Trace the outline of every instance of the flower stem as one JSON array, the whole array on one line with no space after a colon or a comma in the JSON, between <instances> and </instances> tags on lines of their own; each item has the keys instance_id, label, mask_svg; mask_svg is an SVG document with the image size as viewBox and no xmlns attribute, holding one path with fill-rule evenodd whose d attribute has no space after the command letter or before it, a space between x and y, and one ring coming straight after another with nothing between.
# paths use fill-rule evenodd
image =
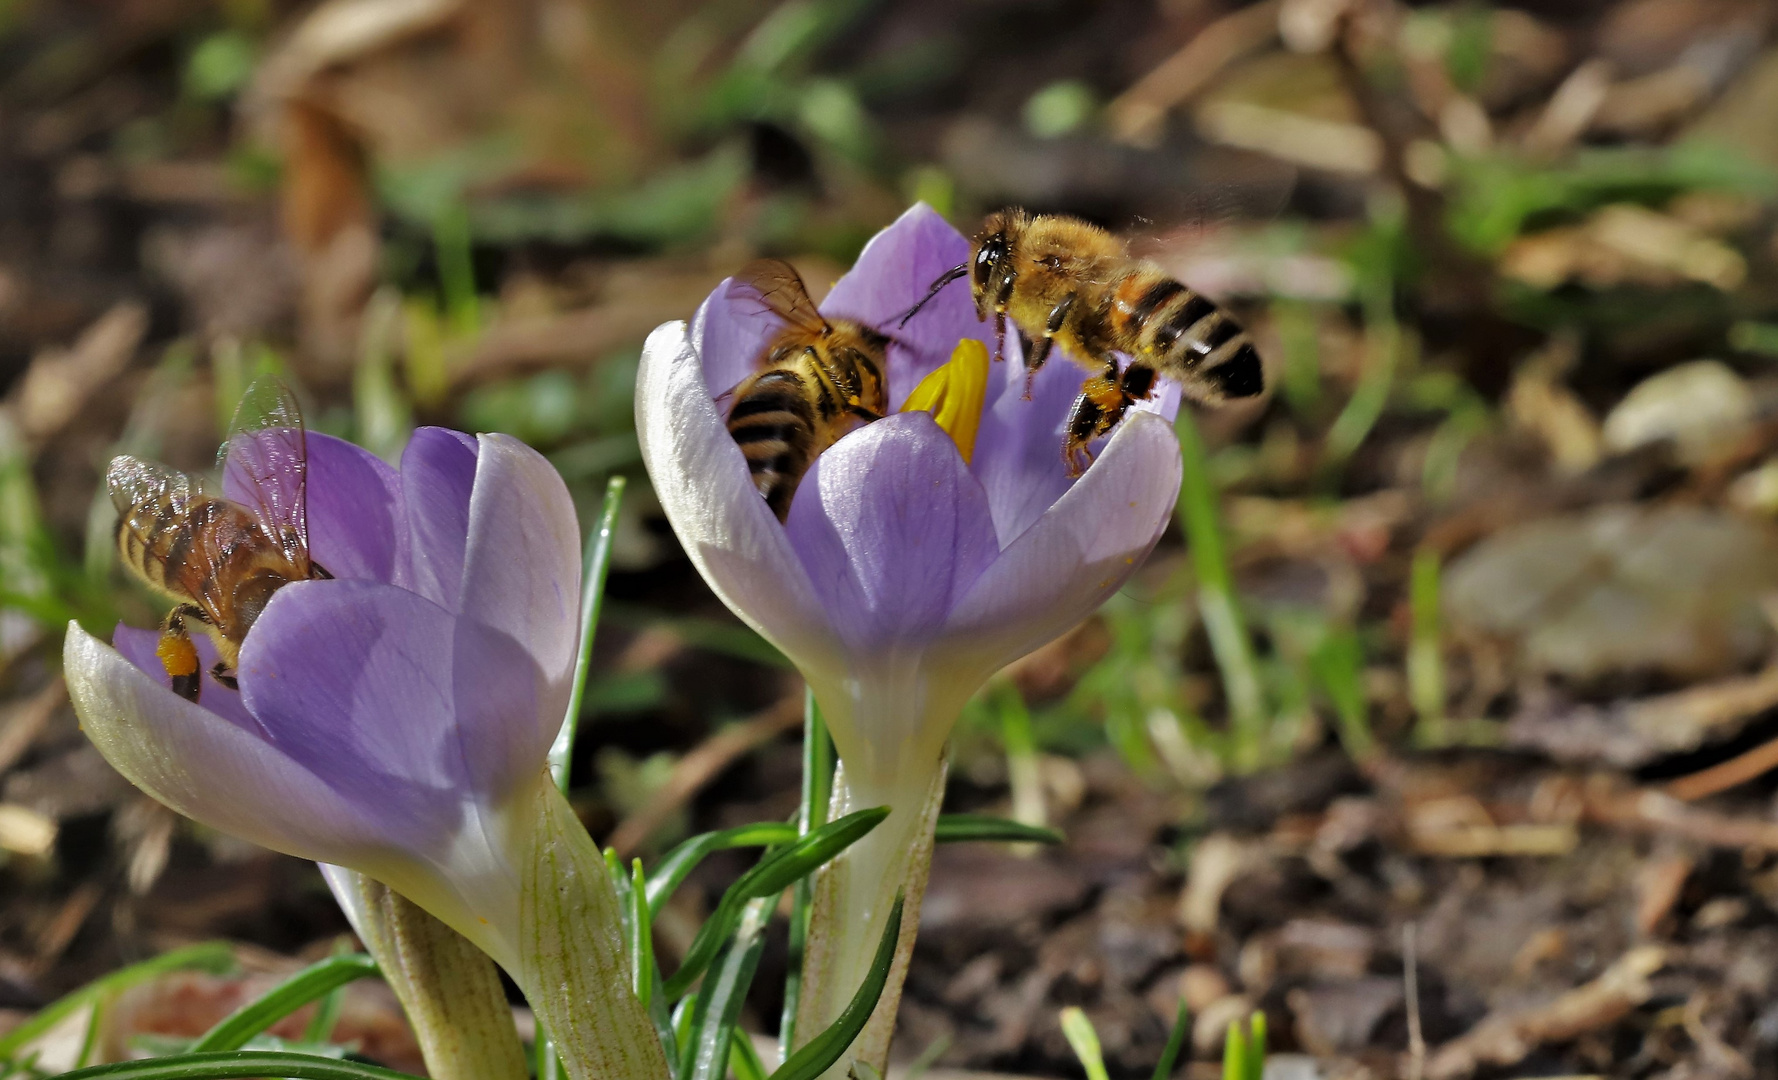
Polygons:
<instances>
[{"instance_id":1,"label":"flower stem","mask_svg":"<svg viewBox=\"0 0 1778 1080\"><path fill-rule=\"evenodd\" d=\"M812 691L805 691L804 746L802 796L797 825L799 836L805 836L826 823L833 782L833 748ZM802 995L802 969L814 895L814 885L811 877L804 877L794 887L789 929L788 968L779 1037L779 1061L788 1060L796 1045L796 1021Z\"/></svg>"},{"instance_id":2,"label":"flower stem","mask_svg":"<svg viewBox=\"0 0 1778 1080\"><path fill-rule=\"evenodd\" d=\"M519 853L521 882L518 970L512 972L551 1039L566 1075L573 1080L667 1080L669 1067L655 1029L634 992L619 900L604 861L581 822L553 783L539 782L531 798L536 824L528 833L530 849Z\"/></svg>"},{"instance_id":3,"label":"flower stem","mask_svg":"<svg viewBox=\"0 0 1778 1080\"><path fill-rule=\"evenodd\" d=\"M401 1003L413 1027L430 1075L437 1080L524 1080L528 1072L523 1052L494 962L469 941L408 900L368 876L335 868L329 874L354 926Z\"/></svg>"},{"instance_id":4,"label":"flower stem","mask_svg":"<svg viewBox=\"0 0 1778 1080\"><path fill-rule=\"evenodd\" d=\"M800 1044L828 1028L842 1013L870 970L877 942L900 893L904 895L904 916L886 985L866 1025L846 1054L823 1074L825 1080L844 1080L857 1060L884 1074L902 988L917 932L919 910L930 870L934 832L944 792L948 761L943 756L924 777L905 777L890 791L855 789L848 783L843 762L835 773L829 816L835 818L864 806L889 805L890 818L818 872L802 969L801 1000L795 1027Z\"/></svg>"}]
</instances>

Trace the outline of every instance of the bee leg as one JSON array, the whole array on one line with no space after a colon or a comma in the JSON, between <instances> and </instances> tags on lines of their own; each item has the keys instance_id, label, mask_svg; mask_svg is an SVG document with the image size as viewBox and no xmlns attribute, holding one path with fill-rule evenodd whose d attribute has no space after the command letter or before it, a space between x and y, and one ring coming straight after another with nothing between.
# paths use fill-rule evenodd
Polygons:
<instances>
[{"instance_id":1,"label":"bee leg","mask_svg":"<svg viewBox=\"0 0 1778 1080\"><path fill-rule=\"evenodd\" d=\"M168 613L161 626L161 637L155 652L171 680L171 690L190 701L197 702L199 698L200 680L198 654L186 625L187 618L199 623L207 624L211 621L200 608L190 604L180 604Z\"/></svg>"},{"instance_id":2,"label":"bee leg","mask_svg":"<svg viewBox=\"0 0 1778 1080\"><path fill-rule=\"evenodd\" d=\"M867 422L873 422L883 418L883 414L874 411L860 404L853 403L848 406L847 411L854 416Z\"/></svg>"},{"instance_id":3,"label":"bee leg","mask_svg":"<svg viewBox=\"0 0 1778 1080\"><path fill-rule=\"evenodd\" d=\"M212 677L220 684L231 690L238 690L238 680L234 669L220 661L211 668Z\"/></svg>"},{"instance_id":4,"label":"bee leg","mask_svg":"<svg viewBox=\"0 0 1778 1080\"><path fill-rule=\"evenodd\" d=\"M319 564L311 560L310 569L310 578L313 580L333 580L334 576Z\"/></svg>"},{"instance_id":5,"label":"bee leg","mask_svg":"<svg viewBox=\"0 0 1778 1080\"><path fill-rule=\"evenodd\" d=\"M1024 400L1031 400L1035 375L1044 365L1053 346L1055 337L1065 325L1069 312L1076 300L1076 294L1070 294L1052 308L1048 316L1044 334L1034 347L1028 349L1025 360L1026 376Z\"/></svg>"},{"instance_id":6,"label":"bee leg","mask_svg":"<svg viewBox=\"0 0 1778 1080\"><path fill-rule=\"evenodd\" d=\"M1063 457L1067 464L1069 478L1078 478L1092 462L1093 456L1088 448L1091 442L1109 430L1121 419L1131 400L1120 385L1114 367L1107 374L1087 380L1072 410L1063 446Z\"/></svg>"},{"instance_id":7,"label":"bee leg","mask_svg":"<svg viewBox=\"0 0 1778 1080\"><path fill-rule=\"evenodd\" d=\"M1002 361L1007 319L1004 311L997 311L995 317L995 343L993 359L996 363Z\"/></svg>"}]
</instances>

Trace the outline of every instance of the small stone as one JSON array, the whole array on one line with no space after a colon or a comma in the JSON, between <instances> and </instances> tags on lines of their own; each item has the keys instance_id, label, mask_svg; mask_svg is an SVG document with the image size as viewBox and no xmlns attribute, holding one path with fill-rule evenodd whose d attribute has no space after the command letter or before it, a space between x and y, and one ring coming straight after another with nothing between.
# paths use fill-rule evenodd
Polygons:
<instances>
[{"instance_id":1,"label":"small stone","mask_svg":"<svg viewBox=\"0 0 1778 1080\"><path fill-rule=\"evenodd\" d=\"M1620 453L1663 440L1673 440L1680 460L1691 466L1702 463L1731 447L1747 433L1753 422L1756 402L1742 378L1720 361L1708 359L1684 364L1656 373L1635 386L1606 417L1602 431L1607 449Z\"/></svg>"}]
</instances>

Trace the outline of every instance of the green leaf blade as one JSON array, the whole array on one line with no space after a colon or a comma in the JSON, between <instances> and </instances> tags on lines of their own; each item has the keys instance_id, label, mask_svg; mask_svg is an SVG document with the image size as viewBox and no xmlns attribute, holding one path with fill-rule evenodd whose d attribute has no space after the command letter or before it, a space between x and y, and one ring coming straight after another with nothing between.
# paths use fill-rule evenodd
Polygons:
<instances>
[{"instance_id":1,"label":"green leaf blade","mask_svg":"<svg viewBox=\"0 0 1778 1080\"><path fill-rule=\"evenodd\" d=\"M218 1023L190 1048L193 1053L231 1051L239 1049L280 1020L304 1006L357 979L380 974L375 961L366 954L354 954L323 960L297 973L258 999L244 1006Z\"/></svg>"}]
</instances>

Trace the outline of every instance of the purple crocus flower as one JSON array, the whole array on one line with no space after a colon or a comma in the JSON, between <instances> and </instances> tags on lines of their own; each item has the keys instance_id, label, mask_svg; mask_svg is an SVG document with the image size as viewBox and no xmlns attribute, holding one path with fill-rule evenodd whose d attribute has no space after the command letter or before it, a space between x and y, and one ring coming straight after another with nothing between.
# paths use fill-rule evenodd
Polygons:
<instances>
[{"instance_id":1,"label":"purple crocus flower","mask_svg":"<svg viewBox=\"0 0 1778 1080\"><path fill-rule=\"evenodd\" d=\"M659 498L688 556L727 605L799 666L820 704L843 765L835 810L889 804L895 812L826 875L832 935L813 946L798 1037L808 1039L836 1014L859 984L896 889L908 885L910 929L915 922L924 861L909 854L930 840L931 814L923 811L940 783L944 745L964 704L997 669L1069 630L1119 588L1153 547L1169 519L1180 481L1180 452L1170 423L1179 395L1171 386L1130 413L1098 451L1096 464L1072 481L1061 453L1063 427L1085 373L1072 363L1051 363L1039 371L1029 400L1017 340L1009 340L990 378L969 461L949 433L926 412L900 412L854 431L822 454L801 484L782 525L753 487L742 453L725 428L721 396L748 374L777 321L748 289L726 281L708 298L692 322L658 327L645 345L635 402L642 452ZM966 284L950 287L902 328L896 322L944 270L969 260L970 242L923 204L875 237L819 307L827 316L849 318L891 333L887 377L892 411L967 338L991 345L989 325L977 320ZM853 1054L884 1065L869 1029ZM877 1015L893 1017L894 988Z\"/></svg>"},{"instance_id":2,"label":"purple crocus flower","mask_svg":"<svg viewBox=\"0 0 1778 1080\"><path fill-rule=\"evenodd\" d=\"M311 554L333 577L280 588L248 633L238 661L238 693L205 674L198 704L174 694L155 654L156 631L118 626L111 647L71 623L64 648L70 694L88 737L121 773L162 802L199 822L281 852L359 871L412 900L486 951L518 980L542 1015L604 1026L597 1038L635 1037L615 1055L659 1059L659 1044L627 985L614 894L593 846L549 779L545 757L564 715L578 638L579 530L567 488L546 459L514 438L427 428L414 432L398 471L364 450L326 435L308 434L307 517ZM545 942L572 938L585 976L564 976ZM231 455L223 494L246 502L245 477ZM606 978L615 989L588 1007L581 978ZM580 924L563 929L549 921L578 904ZM647 1063L605 1075L664 1076ZM209 641L199 638L205 671L215 659Z\"/></svg>"}]
</instances>

